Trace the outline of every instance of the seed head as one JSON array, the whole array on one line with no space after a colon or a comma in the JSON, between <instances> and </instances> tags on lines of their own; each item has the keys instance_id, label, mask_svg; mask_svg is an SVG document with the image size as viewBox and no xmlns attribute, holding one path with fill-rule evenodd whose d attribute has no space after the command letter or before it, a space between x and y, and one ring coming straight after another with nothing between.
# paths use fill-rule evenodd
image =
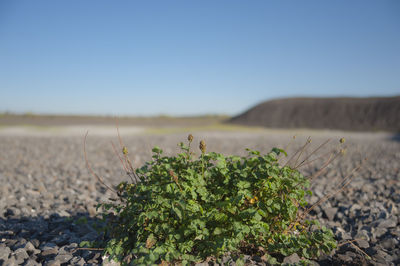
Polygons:
<instances>
[{"instance_id":1,"label":"seed head","mask_svg":"<svg viewBox=\"0 0 400 266\"><path fill-rule=\"evenodd\" d=\"M193 140L193 136L194 135L190 134L188 136L188 141L191 143Z\"/></svg>"},{"instance_id":2,"label":"seed head","mask_svg":"<svg viewBox=\"0 0 400 266\"><path fill-rule=\"evenodd\" d=\"M342 155L345 155L347 151L346 149L341 149L340 152Z\"/></svg>"},{"instance_id":3,"label":"seed head","mask_svg":"<svg viewBox=\"0 0 400 266\"><path fill-rule=\"evenodd\" d=\"M204 140L201 140L200 143L199 147L203 154L206 152L206 144Z\"/></svg>"},{"instance_id":4,"label":"seed head","mask_svg":"<svg viewBox=\"0 0 400 266\"><path fill-rule=\"evenodd\" d=\"M346 140L344 139L346 138L341 137L343 138L339 138L341 139L339 140L342 145Z\"/></svg>"},{"instance_id":5,"label":"seed head","mask_svg":"<svg viewBox=\"0 0 400 266\"><path fill-rule=\"evenodd\" d=\"M128 153L128 149L124 146L122 150L122 153L125 155L129 154Z\"/></svg>"}]
</instances>

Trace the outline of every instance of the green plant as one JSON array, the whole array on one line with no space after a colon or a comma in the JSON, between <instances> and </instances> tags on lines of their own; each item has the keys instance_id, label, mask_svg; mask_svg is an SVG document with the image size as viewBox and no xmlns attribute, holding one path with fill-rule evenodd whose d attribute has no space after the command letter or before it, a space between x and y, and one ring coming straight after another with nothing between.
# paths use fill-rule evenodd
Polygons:
<instances>
[{"instance_id":1,"label":"green plant","mask_svg":"<svg viewBox=\"0 0 400 266\"><path fill-rule=\"evenodd\" d=\"M163 151L157 147L153 148L153 159L138 169L134 169L128 158L128 150L123 146L124 167L132 178L132 183L122 182L116 188L118 198L111 202L102 203L97 206L103 210L103 217L107 224L104 229L105 235L109 237L104 249L105 254L120 262L144 265L178 263L187 264L212 258L219 259L228 252L235 258L244 250L256 252L273 263L283 257L296 253L301 257L309 259L319 256L321 252L328 253L337 246L332 232L316 222L304 219L304 209L308 206L304 196L312 194L309 190L309 180L294 167L279 164L280 156L288 156L283 149L273 148L268 154L262 154L258 151L248 150L248 156L227 156L213 152L207 153L205 141L200 142L201 155L197 157L191 152L193 136L189 134L188 145L179 143L182 152L174 156L163 156Z\"/></svg>"}]
</instances>

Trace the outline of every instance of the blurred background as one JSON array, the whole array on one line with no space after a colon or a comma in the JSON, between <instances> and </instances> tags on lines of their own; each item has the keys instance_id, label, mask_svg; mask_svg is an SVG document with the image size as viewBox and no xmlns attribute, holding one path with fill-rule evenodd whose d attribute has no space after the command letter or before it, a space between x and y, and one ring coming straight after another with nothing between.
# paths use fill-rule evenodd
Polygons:
<instances>
[{"instance_id":1,"label":"blurred background","mask_svg":"<svg viewBox=\"0 0 400 266\"><path fill-rule=\"evenodd\" d=\"M27 1L2 0L0 4L0 128L18 125L53 126L68 125L114 125L117 116L121 125L143 127L196 127L213 126L236 129L244 126L276 128L321 128L351 130L399 131L400 124L400 67L400 3L396 1L183 1Z\"/></svg>"}]
</instances>

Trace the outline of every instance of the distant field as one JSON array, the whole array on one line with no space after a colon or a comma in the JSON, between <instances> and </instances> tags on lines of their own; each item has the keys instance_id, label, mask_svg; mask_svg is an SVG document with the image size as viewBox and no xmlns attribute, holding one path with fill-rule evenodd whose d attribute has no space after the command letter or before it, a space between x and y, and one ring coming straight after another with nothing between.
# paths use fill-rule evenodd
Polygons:
<instances>
[{"instance_id":1,"label":"distant field","mask_svg":"<svg viewBox=\"0 0 400 266\"><path fill-rule=\"evenodd\" d=\"M157 117L122 117L100 116L69 116L41 115L27 114L23 115L5 114L0 114L0 135L45 136L53 136L84 135L87 130L90 134L99 135L115 135L117 124L121 135L143 134L148 135L170 134L205 131L241 131L250 132L264 130L263 128L229 124L225 122L230 118L227 116L207 116L185 117L155 116Z\"/></svg>"},{"instance_id":2,"label":"distant field","mask_svg":"<svg viewBox=\"0 0 400 266\"><path fill-rule=\"evenodd\" d=\"M115 126L117 122L121 126L135 126L158 127L191 126L207 126L221 123L230 118L227 116L214 115L204 116L197 116L189 117L191 116L179 117L164 116L144 117L129 117L123 116L119 117L107 116L94 116L50 115L22 114L23 115L7 114L0 114L0 126L20 126L24 125L35 126L63 126L86 125Z\"/></svg>"}]
</instances>

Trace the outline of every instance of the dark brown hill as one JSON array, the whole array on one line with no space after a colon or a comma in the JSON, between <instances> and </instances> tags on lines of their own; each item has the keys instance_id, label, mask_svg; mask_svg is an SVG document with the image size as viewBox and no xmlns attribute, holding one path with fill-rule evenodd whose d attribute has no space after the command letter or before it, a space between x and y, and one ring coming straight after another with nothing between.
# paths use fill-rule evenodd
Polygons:
<instances>
[{"instance_id":1,"label":"dark brown hill","mask_svg":"<svg viewBox=\"0 0 400 266\"><path fill-rule=\"evenodd\" d=\"M293 98L279 99L263 102L243 113L230 119L229 122L237 124L268 127L273 128L301 128L324 129L333 129L357 131L376 131L378 130L396 132L400 132L400 96L396 97L355 98Z\"/></svg>"}]
</instances>

